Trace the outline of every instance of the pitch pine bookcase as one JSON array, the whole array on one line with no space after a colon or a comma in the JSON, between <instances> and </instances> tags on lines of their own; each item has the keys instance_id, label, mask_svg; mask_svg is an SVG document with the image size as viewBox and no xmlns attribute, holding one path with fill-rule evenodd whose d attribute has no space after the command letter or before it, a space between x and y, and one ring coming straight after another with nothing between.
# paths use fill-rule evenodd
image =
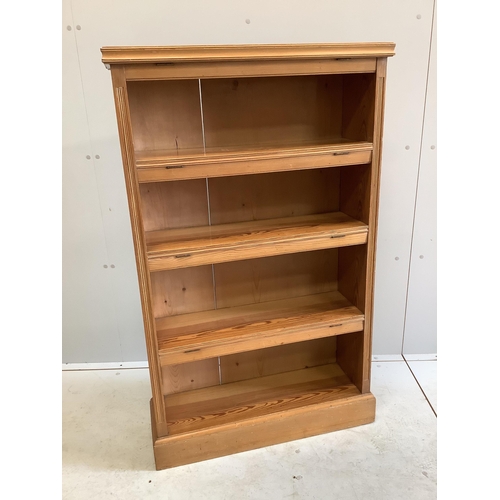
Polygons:
<instances>
[{"instance_id":1,"label":"pitch pine bookcase","mask_svg":"<svg viewBox=\"0 0 500 500\"><path fill-rule=\"evenodd\" d=\"M394 55L394 43L355 43L349 44L260 45L152 47L103 47L102 60L111 72L135 252L152 389L151 416L156 468L162 469L372 422L375 417L375 399L370 392L370 372L374 269L385 83L387 58Z\"/></svg>"}]
</instances>

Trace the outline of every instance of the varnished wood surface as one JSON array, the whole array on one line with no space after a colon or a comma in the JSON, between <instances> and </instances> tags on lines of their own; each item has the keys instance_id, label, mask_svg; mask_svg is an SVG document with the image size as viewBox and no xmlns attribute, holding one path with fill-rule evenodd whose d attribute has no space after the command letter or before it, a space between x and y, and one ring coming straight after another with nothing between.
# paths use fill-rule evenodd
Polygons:
<instances>
[{"instance_id":1,"label":"varnished wood surface","mask_svg":"<svg viewBox=\"0 0 500 500\"><path fill-rule=\"evenodd\" d=\"M208 428L214 425L222 425L281 411L293 410L299 407L356 396L360 393L336 363L312 368L263 377L166 396L165 401L168 417L169 435L173 435Z\"/></svg>"},{"instance_id":2,"label":"varnished wood surface","mask_svg":"<svg viewBox=\"0 0 500 500\"><path fill-rule=\"evenodd\" d=\"M341 141L342 129L343 75L306 75L293 77L229 78L204 80L201 84L206 147L238 148L242 150L258 147L263 149L277 147L285 148L302 144L316 146L327 145ZM358 74L352 77L362 78Z\"/></svg>"},{"instance_id":3,"label":"varnished wood surface","mask_svg":"<svg viewBox=\"0 0 500 500\"><path fill-rule=\"evenodd\" d=\"M338 249L328 249L311 252L305 252L255 259L218 264L214 265L214 273L216 286L217 308L234 307L250 304L260 303L336 291L338 286L337 271L337 259Z\"/></svg>"},{"instance_id":4,"label":"varnished wood surface","mask_svg":"<svg viewBox=\"0 0 500 500\"><path fill-rule=\"evenodd\" d=\"M200 266L198 267L172 270L161 272L151 273L151 289L153 304L153 313L155 318L173 315L177 315L186 314L215 308L213 275L211 266Z\"/></svg>"},{"instance_id":5,"label":"varnished wood surface","mask_svg":"<svg viewBox=\"0 0 500 500\"><path fill-rule=\"evenodd\" d=\"M159 230L209 225L209 219L206 180L202 179L172 182L148 183L139 185L144 229L146 233Z\"/></svg>"},{"instance_id":6,"label":"varnished wood surface","mask_svg":"<svg viewBox=\"0 0 500 500\"><path fill-rule=\"evenodd\" d=\"M295 170L284 172L213 178L208 180L210 199L210 215L212 225L287 217L319 214L339 211L339 197L340 169L336 168L325 168L321 169ZM352 217L357 217L345 212Z\"/></svg>"},{"instance_id":7,"label":"varnished wood surface","mask_svg":"<svg viewBox=\"0 0 500 500\"><path fill-rule=\"evenodd\" d=\"M112 76L115 104L125 182L128 200L131 225L139 284L147 353L148 357L152 393L153 409L156 427L155 431L158 436L164 436L167 432L163 394L161 382L161 367L158 356L156 332L154 326L153 307L151 295L151 285L147 261L146 248L140 201L139 186L134 165L135 160L134 156L127 93L123 72L119 67L113 69Z\"/></svg>"},{"instance_id":8,"label":"varnished wood surface","mask_svg":"<svg viewBox=\"0 0 500 500\"><path fill-rule=\"evenodd\" d=\"M375 251L386 65L386 58L394 54L394 43L249 46L103 47L103 60L111 65L141 294L153 396L152 417L156 467L170 467L373 421L375 401L369 392ZM249 184L249 195L230 180L239 175L274 175L340 166L327 183L331 196L320 195L317 203L307 198L317 187L304 183L304 199L291 193L299 182L294 179L290 192L277 194L274 205ZM272 225L272 219L305 217L339 211L363 227L363 244L318 250L304 244L296 254L298 243L318 243L321 224ZM151 251L161 258L190 258L193 253L206 255L190 267L151 272ZM207 253L223 254L233 252L246 260L212 262ZM282 254L265 257L265 246ZM216 222L235 227L207 229ZM338 297L321 302L320 294ZM182 179L193 184L163 183ZM310 367L283 373L288 367ZM324 353L317 350L324 341ZM210 205L214 201L213 221Z\"/></svg>"},{"instance_id":9,"label":"varnished wood surface","mask_svg":"<svg viewBox=\"0 0 500 500\"><path fill-rule=\"evenodd\" d=\"M230 423L156 439L153 440L155 460L157 470L169 468L267 446L370 423L375 420L375 399L372 394L367 393L331 401L327 400L321 403L304 405L294 409L279 411ZM156 425L153 419L152 426Z\"/></svg>"},{"instance_id":10,"label":"varnished wood surface","mask_svg":"<svg viewBox=\"0 0 500 500\"><path fill-rule=\"evenodd\" d=\"M199 89L198 82L194 80L187 81L163 81L141 82L129 82L127 86L129 97L130 115L132 126L133 139L135 150L157 150L168 149L177 151L190 150L203 147L203 138Z\"/></svg>"},{"instance_id":11,"label":"varnished wood surface","mask_svg":"<svg viewBox=\"0 0 500 500\"><path fill-rule=\"evenodd\" d=\"M304 369L336 362L336 347L338 336L333 336L271 347L228 355L220 356L220 371L222 384L283 373L284 372Z\"/></svg>"},{"instance_id":12,"label":"varnished wood surface","mask_svg":"<svg viewBox=\"0 0 500 500\"><path fill-rule=\"evenodd\" d=\"M395 44L390 42L367 42L363 43L309 44L216 45L157 46L107 46L101 48L102 62L106 64L161 63L211 61L237 61L280 60L287 59L296 60L319 59L344 58L387 57L394 56Z\"/></svg>"},{"instance_id":13,"label":"varnished wood surface","mask_svg":"<svg viewBox=\"0 0 500 500\"><path fill-rule=\"evenodd\" d=\"M231 78L266 76L316 75L321 74L329 75L336 74L375 73L377 59L373 57L366 58L340 59L275 60L243 61L224 61L178 62L169 64L141 63L128 64L124 66L124 71L128 81L192 79Z\"/></svg>"},{"instance_id":14,"label":"varnished wood surface","mask_svg":"<svg viewBox=\"0 0 500 500\"><path fill-rule=\"evenodd\" d=\"M338 292L328 293L249 305L156 319L159 355L163 364L175 364L229 354L324 337L359 331L363 328L363 314Z\"/></svg>"},{"instance_id":15,"label":"varnished wood surface","mask_svg":"<svg viewBox=\"0 0 500 500\"><path fill-rule=\"evenodd\" d=\"M150 232L146 236L150 271L157 271L233 261L328 248L333 248L367 243L368 226L340 212L332 213L226 224L214 226L207 226Z\"/></svg>"},{"instance_id":16,"label":"varnished wood surface","mask_svg":"<svg viewBox=\"0 0 500 500\"><path fill-rule=\"evenodd\" d=\"M163 392L165 395L193 390L207 387L215 385L219 385L220 381L219 367L218 358L209 358L203 360L175 365L166 365L162 367L162 372Z\"/></svg>"},{"instance_id":17,"label":"varnished wood surface","mask_svg":"<svg viewBox=\"0 0 500 500\"><path fill-rule=\"evenodd\" d=\"M339 139L327 145L295 147L244 149L237 150L230 148L224 153L218 147L216 152L199 150L199 154L186 154L172 150L152 151L137 151L136 156L136 162L139 182L152 182L230 176L235 175L263 173L346 165L365 164L371 162L372 152L372 144L368 142L355 142Z\"/></svg>"}]
</instances>

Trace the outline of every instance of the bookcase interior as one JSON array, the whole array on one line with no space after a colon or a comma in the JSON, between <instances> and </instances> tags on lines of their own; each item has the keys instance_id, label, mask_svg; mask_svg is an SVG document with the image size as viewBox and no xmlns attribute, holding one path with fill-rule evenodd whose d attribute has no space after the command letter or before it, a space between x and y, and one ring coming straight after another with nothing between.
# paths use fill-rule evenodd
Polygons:
<instances>
[{"instance_id":1,"label":"bookcase interior","mask_svg":"<svg viewBox=\"0 0 500 500\"><path fill-rule=\"evenodd\" d=\"M316 75L252 78L235 78L147 81L133 81L127 83L134 144L138 155L156 152L167 156L220 151L233 151L313 145L325 145L346 142L373 141L373 133L375 78L373 73L361 74Z\"/></svg>"}]
</instances>

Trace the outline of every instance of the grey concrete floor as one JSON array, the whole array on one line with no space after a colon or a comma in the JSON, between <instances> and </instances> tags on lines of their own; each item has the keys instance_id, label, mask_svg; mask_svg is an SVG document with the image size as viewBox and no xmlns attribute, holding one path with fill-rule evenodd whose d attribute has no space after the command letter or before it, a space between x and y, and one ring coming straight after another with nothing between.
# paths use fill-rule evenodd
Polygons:
<instances>
[{"instance_id":1,"label":"grey concrete floor","mask_svg":"<svg viewBox=\"0 0 500 500\"><path fill-rule=\"evenodd\" d=\"M372 391L377 400L376 421L372 424L162 471L155 471L152 449L149 415L150 386L147 369L68 371L63 372L63 496L64 500L95 499L156 499L171 500L226 499L277 500L282 499L397 500L428 500L436 497L436 412L437 406L436 375L436 361L374 361L372 368Z\"/></svg>"}]
</instances>

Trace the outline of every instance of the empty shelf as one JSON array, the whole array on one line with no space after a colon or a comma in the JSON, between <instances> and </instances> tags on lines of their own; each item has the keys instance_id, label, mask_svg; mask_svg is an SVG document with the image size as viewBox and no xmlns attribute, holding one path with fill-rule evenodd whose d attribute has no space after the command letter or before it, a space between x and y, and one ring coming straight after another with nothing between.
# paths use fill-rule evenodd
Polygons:
<instances>
[{"instance_id":1,"label":"empty shelf","mask_svg":"<svg viewBox=\"0 0 500 500\"><path fill-rule=\"evenodd\" d=\"M160 318L156 320L156 327L160 360L163 365L182 363L224 355L331 336L360 331L364 328L364 315L338 291L307 296L240 306Z\"/></svg>"},{"instance_id":2,"label":"empty shelf","mask_svg":"<svg viewBox=\"0 0 500 500\"><path fill-rule=\"evenodd\" d=\"M339 366L335 363L236 382L165 396L167 421L169 436L187 432L197 431L225 424L234 424L280 412L301 411L309 406L342 400L344 402L361 395L359 391L352 383Z\"/></svg>"},{"instance_id":3,"label":"empty shelf","mask_svg":"<svg viewBox=\"0 0 500 500\"><path fill-rule=\"evenodd\" d=\"M282 147L269 147L254 149L223 148L219 147L205 149L136 151L135 156L139 182L150 182L227 176L326 167L369 163L371 161L373 146L372 142L358 142L347 139L338 138L327 144L300 144Z\"/></svg>"},{"instance_id":4,"label":"empty shelf","mask_svg":"<svg viewBox=\"0 0 500 500\"><path fill-rule=\"evenodd\" d=\"M338 247L363 244L367 242L368 225L352 218L341 212L234 223L211 226L165 230L146 233L147 250L150 271L158 271L226 262Z\"/></svg>"}]
</instances>

